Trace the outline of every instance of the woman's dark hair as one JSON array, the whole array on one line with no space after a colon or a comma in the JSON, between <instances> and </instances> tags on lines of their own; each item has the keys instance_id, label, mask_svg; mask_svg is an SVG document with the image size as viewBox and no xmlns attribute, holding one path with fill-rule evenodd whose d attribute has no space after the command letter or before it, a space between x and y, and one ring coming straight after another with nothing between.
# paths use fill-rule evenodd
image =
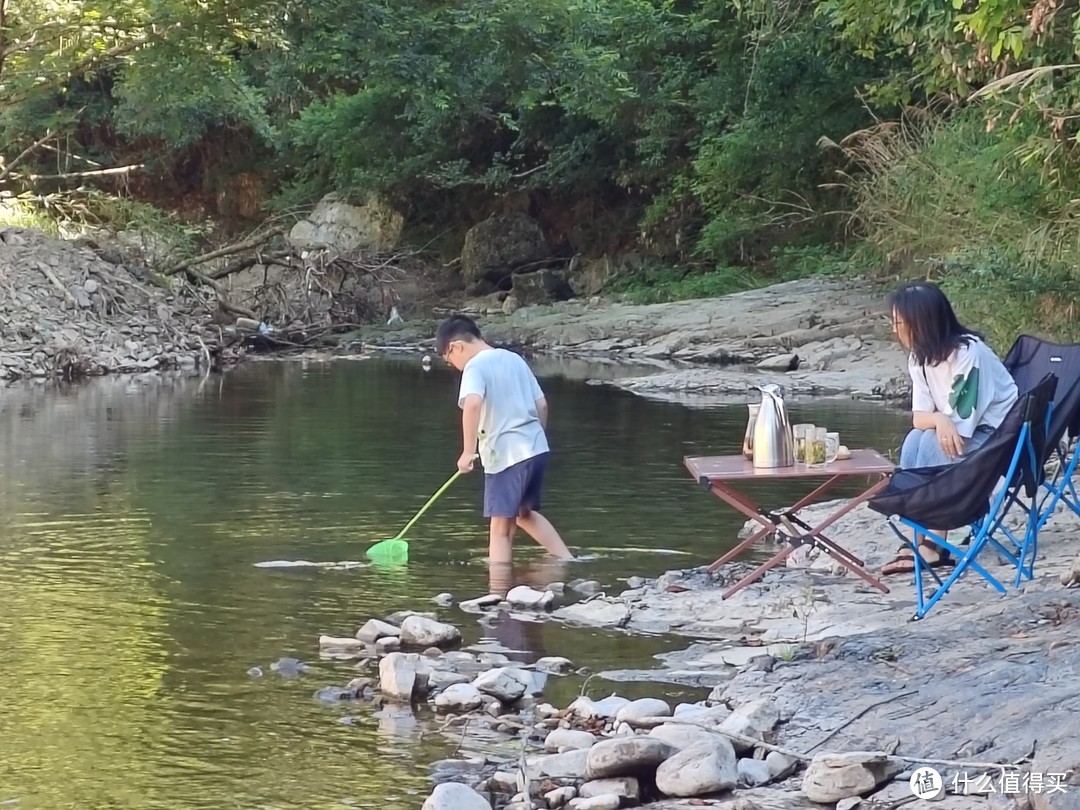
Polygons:
<instances>
[{"instance_id":1,"label":"woman's dark hair","mask_svg":"<svg viewBox=\"0 0 1080 810\"><path fill-rule=\"evenodd\" d=\"M911 282L899 288L890 299L890 312L900 316L907 328L912 344L910 350L916 362L921 365L933 365L947 360L951 354L961 346L968 344L974 339L984 340L984 336L960 323L948 299L938 286L929 282Z\"/></svg>"}]
</instances>

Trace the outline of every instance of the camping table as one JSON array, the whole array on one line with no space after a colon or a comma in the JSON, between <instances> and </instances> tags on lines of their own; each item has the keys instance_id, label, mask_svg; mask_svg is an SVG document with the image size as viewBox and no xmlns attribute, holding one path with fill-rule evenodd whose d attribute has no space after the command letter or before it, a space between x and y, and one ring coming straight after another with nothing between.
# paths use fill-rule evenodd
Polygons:
<instances>
[{"instance_id":1,"label":"camping table","mask_svg":"<svg viewBox=\"0 0 1080 810\"><path fill-rule=\"evenodd\" d=\"M804 545L817 547L842 566L885 594L888 588L864 569L862 561L822 533L826 529L857 506L884 489L895 466L873 449L853 449L851 459L838 460L823 466L810 467L803 463L777 468L755 468L743 455L699 457L685 457L684 464L701 486L763 527L709 566L710 573L735 558L763 538L774 532L787 534L787 546L722 594L725 599L763 577L768 571L784 562L796 549ZM827 478L827 480L791 507L779 512L764 509L731 485L738 481L772 481ZM869 477L875 480L860 494L845 503L815 526L811 527L797 516L799 512L846 478Z\"/></svg>"}]
</instances>

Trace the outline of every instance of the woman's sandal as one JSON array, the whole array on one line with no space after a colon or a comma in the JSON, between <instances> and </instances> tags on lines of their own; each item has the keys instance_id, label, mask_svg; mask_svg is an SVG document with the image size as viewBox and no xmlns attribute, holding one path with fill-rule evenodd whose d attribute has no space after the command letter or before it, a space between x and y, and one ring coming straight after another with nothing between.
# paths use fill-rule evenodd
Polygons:
<instances>
[{"instance_id":1,"label":"woman's sandal","mask_svg":"<svg viewBox=\"0 0 1080 810\"><path fill-rule=\"evenodd\" d=\"M914 573L915 567L914 556L909 546L902 546L894 559L882 567L881 575L889 575L905 573ZM920 545L920 554L926 566L932 569L941 567L950 566L954 564L949 553L935 547Z\"/></svg>"}]
</instances>

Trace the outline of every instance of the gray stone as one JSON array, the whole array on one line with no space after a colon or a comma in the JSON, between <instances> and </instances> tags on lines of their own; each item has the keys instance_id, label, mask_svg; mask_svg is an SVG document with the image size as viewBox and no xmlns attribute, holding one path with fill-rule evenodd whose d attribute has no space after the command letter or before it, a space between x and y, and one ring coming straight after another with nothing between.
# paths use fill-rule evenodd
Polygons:
<instances>
[{"instance_id":1,"label":"gray stone","mask_svg":"<svg viewBox=\"0 0 1080 810\"><path fill-rule=\"evenodd\" d=\"M746 787L759 787L767 784L773 779L773 775L768 764L763 760L748 758L740 758L737 763L737 773L739 785Z\"/></svg>"},{"instance_id":2,"label":"gray stone","mask_svg":"<svg viewBox=\"0 0 1080 810\"><path fill-rule=\"evenodd\" d=\"M494 286L522 266L540 261L549 257L551 250L538 223L521 213L502 216L494 216L475 225L466 234L461 256L462 277L467 285L474 285L481 281Z\"/></svg>"},{"instance_id":3,"label":"gray stone","mask_svg":"<svg viewBox=\"0 0 1080 810\"><path fill-rule=\"evenodd\" d=\"M525 585L520 585L511 589L507 594L506 601L513 606L521 608L536 609L543 609L551 605L555 598L554 592L548 591L540 591Z\"/></svg>"},{"instance_id":4,"label":"gray stone","mask_svg":"<svg viewBox=\"0 0 1080 810\"><path fill-rule=\"evenodd\" d=\"M374 647L376 654L380 656L385 656L397 651L401 648L401 641L399 636L387 636L376 640Z\"/></svg>"},{"instance_id":5,"label":"gray stone","mask_svg":"<svg viewBox=\"0 0 1080 810\"><path fill-rule=\"evenodd\" d=\"M616 722L627 722L652 717L664 717L671 716L672 710L668 703L662 700L654 698L642 698L631 702L621 708L616 714L615 718Z\"/></svg>"},{"instance_id":6,"label":"gray stone","mask_svg":"<svg viewBox=\"0 0 1080 810\"><path fill-rule=\"evenodd\" d=\"M377 619L371 619L364 624L357 632L355 636L357 639L366 643L373 644L381 638L388 637L400 637L400 628Z\"/></svg>"},{"instance_id":7,"label":"gray stone","mask_svg":"<svg viewBox=\"0 0 1080 810\"><path fill-rule=\"evenodd\" d=\"M545 755L534 755L527 758L527 768L531 779L549 778L554 779L582 779L586 777L589 748L562 753Z\"/></svg>"},{"instance_id":8,"label":"gray stone","mask_svg":"<svg viewBox=\"0 0 1080 810\"><path fill-rule=\"evenodd\" d=\"M621 804L621 798L617 795L609 794L587 798L576 798L571 800L568 805L569 810L617 810Z\"/></svg>"},{"instance_id":9,"label":"gray stone","mask_svg":"<svg viewBox=\"0 0 1080 810\"><path fill-rule=\"evenodd\" d=\"M721 734L694 725L673 723L665 723L650 730L649 736L664 741L677 750L681 750L700 743L718 744L721 739L730 744L730 740Z\"/></svg>"},{"instance_id":10,"label":"gray stone","mask_svg":"<svg viewBox=\"0 0 1080 810\"><path fill-rule=\"evenodd\" d=\"M400 625L400 636L402 644L406 646L426 648L434 646L442 648L454 645L461 641L461 633L456 627L427 618L415 615L407 617Z\"/></svg>"},{"instance_id":11,"label":"gray stone","mask_svg":"<svg viewBox=\"0 0 1080 810\"><path fill-rule=\"evenodd\" d=\"M454 601L453 594L443 592L432 598L432 602L441 607L448 607L452 605Z\"/></svg>"},{"instance_id":12,"label":"gray stone","mask_svg":"<svg viewBox=\"0 0 1080 810\"><path fill-rule=\"evenodd\" d=\"M790 353L771 355L759 361L755 364L757 368L761 370L786 372L797 370L799 363L799 358L797 354Z\"/></svg>"},{"instance_id":13,"label":"gray stone","mask_svg":"<svg viewBox=\"0 0 1080 810\"><path fill-rule=\"evenodd\" d=\"M620 777L594 780L583 783L578 789L578 795L584 798L592 798L604 795L615 795L621 798L624 805L633 805L639 803L641 796L639 781L633 776Z\"/></svg>"},{"instance_id":14,"label":"gray stone","mask_svg":"<svg viewBox=\"0 0 1080 810\"><path fill-rule=\"evenodd\" d=\"M774 729L780 720L775 704L769 698L764 698L747 703L736 708L728 718L722 722L720 726L721 730L758 740L764 740L766 735ZM734 739L735 748L741 753L750 750L754 747Z\"/></svg>"},{"instance_id":15,"label":"gray stone","mask_svg":"<svg viewBox=\"0 0 1080 810\"><path fill-rule=\"evenodd\" d=\"M530 675L522 670L512 667L501 667L482 674L472 683L480 692L490 695L503 703L512 703L520 699L529 691L531 680Z\"/></svg>"},{"instance_id":16,"label":"gray stone","mask_svg":"<svg viewBox=\"0 0 1080 810\"><path fill-rule=\"evenodd\" d=\"M372 195L364 205L354 206L343 201L335 194L327 194L307 218L296 223L291 230L288 237L293 246L299 250L325 248L330 248L339 253L348 253L358 249L370 249L378 251L392 250L400 237L404 222L402 216L382 201Z\"/></svg>"},{"instance_id":17,"label":"gray stone","mask_svg":"<svg viewBox=\"0 0 1080 810\"><path fill-rule=\"evenodd\" d=\"M675 752L674 748L661 740L645 736L611 738L598 743L588 750L586 777L590 780L620 776L633 775L654 770Z\"/></svg>"},{"instance_id":18,"label":"gray stone","mask_svg":"<svg viewBox=\"0 0 1080 810\"><path fill-rule=\"evenodd\" d=\"M685 798L705 795L731 789L737 785L736 754L730 743L725 740L722 744L699 743L679 751L661 764L656 773L657 787L664 795Z\"/></svg>"},{"instance_id":19,"label":"gray stone","mask_svg":"<svg viewBox=\"0 0 1080 810\"><path fill-rule=\"evenodd\" d=\"M429 681L432 688L436 690L444 690L448 687L457 684L469 683L471 680L467 675L451 671L440 669L435 669L430 676Z\"/></svg>"},{"instance_id":20,"label":"gray stone","mask_svg":"<svg viewBox=\"0 0 1080 810\"><path fill-rule=\"evenodd\" d=\"M550 752L557 752L561 750L576 750L589 748L597 742L596 736L589 732L571 729L555 728L546 736L544 745L546 750Z\"/></svg>"},{"instance_id":21,"label":"gray stone","mask_svg":"<svg viewBox=\"0 0 1080 810\"><path fill-rule=\"evenodd\" d=\"M457 782L446 782L436 786L423 805L421 810L492 810L491 806L487 799L468 786Z\"/></svg>"},{"instance_id":22,"label":"gray stone","mask_svg":"<svg viewBox=\"0 0 1080 810\"><path fill-rule=\"evenodd\" d=\"M581 696L571 703L568 709L576 716L585 720L597 718L614 718L620 709L629 703L628 699L613 695L603 699L595 701L585 696Z\"/></svg>"},{"instance_id":23,"label":"gray stone","mask_svg":"<svg viewBox=\"0 0 1080 810\"><path fill-rule=\"evenodd\" d=\"M543 797L547 805L550 810L557 810L568 804L576 795L576 789L572 786L565 786L548 791Z\"/></svg>"},{"instance_id":24,"label":"gray stone","mask_svg":"<svg viewBox=\"0 0 1080 810\"><path fill-rule=\"evenodd\" d=\"M327 653L342 653L351 655L355 655L364 651L365 647L364 643L355 638L345 637L335 637L323 635L319 639L320 650Z\"/></svg>"},{"instance_id":25,"label":"gray stone","mask_svg":"<svg viewBox=\"0 0 1080 810\"><path fill-rule=\"evenodd\" d=\"M792 773L799 763L796 760L778 752L772 751L767 754L765 760L770 772L772 779L776 780L784 778Z\"/></svg>"},{"instance_id":26,"label":"gray stone","mask_svg":"<svg viewBox=\"0 0 1080 810\"><path fill-rule=\"evenodd\" d=\"M574 666L572 660L559 656L546 656L538 659L533 666L539 671L554 674L562 674L572 670Z\"/></svg>"},{"instance_id":27,"label":"gray stone","mask_svg":"<svg viewBox=\"0 0 1080 810\"><path fill-rule=\"evenodd\" d=\"M459 607L463 610L472 611L495 606L502 602L502 597L496 594L495 593L460 602Z\"/></svg>"},{"instance_id":28,"label":"gray stone","mask_svg":"<svg viewBox=\"0 0 1080 810\"><path fill-rule=\"evenodd\" d=\"M845 798L867 794L905 769L904 763L881 752L867 752L829 753L816 754L808 766L802 782L802 789L807 798L818 803L834 803Z\"/></svg>"},{"instance_id":29,"label":"gray stone","mask_svg":"<svg viewBox=\"0 0 1080 810\"><path fill-rule=\"evenodd\" d=\"M436 707L447 711L460 712L469 712L478 709L483 703L483 698L480 692L474 685L467 683L452 684L435 696L434 701Z\"/></svg>"},{"instance_id":30,"label":"gray stone","mask_svg":"<svg viewBox=\"0 0 1080 810\"><path fill-rule=\"evenodd\" d=\"M410 702L415 698L422 698L426 696L431 669L425 658L414 653L404 653L396 652L388 655L380 661L379 669L380 677L380 689L383 695L392 700Z\"/></svg>"}]
</instances>

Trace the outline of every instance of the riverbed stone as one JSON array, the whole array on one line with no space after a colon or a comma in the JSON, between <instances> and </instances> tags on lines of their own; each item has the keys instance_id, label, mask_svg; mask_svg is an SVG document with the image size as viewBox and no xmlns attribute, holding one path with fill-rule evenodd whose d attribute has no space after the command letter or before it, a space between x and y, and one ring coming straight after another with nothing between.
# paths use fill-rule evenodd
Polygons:
<instances>
[{"instance_id":1,"label":"riverbed stone","mask_svg":"<svg viewBox=\"0 0 1080 810\"><path fill-rule=\"evenodd\" d=\"M569 801L576 797L576 789L572 786L559 787L547 792L543 796L547 806L550 810L557 810L567 805Z\"/></svg>"},{"instance_id":2,"label":"riverbed stone","mask_svg":"<svg viewBox=\"0 0 1080 810\"><path fill-rule=\"evenodd\" d=\"M904 762L881 752L863 752L833 753L825 752L815 755L809 764L803 778L802 789L807 798L814 802L823 804L834 803L845 798L867 794L905 769Z\"/></svg>"},{"instance_id":3,"label":"riverbed stone","mask_svg":"<svg viewBox=\"0 0 1080 810\"><path fill-rule=\"evenodd\" d=\"M453 685L458 684L471 683L471 678L467 675L449 670L434 668L429 678L429 682L432 689L441 691Z\"/></svg>"},{"instance_id":4,"label":"riverbed stone","mask_svg":"<svg viewBox=\"0 0 1080 810\"><path fill-rule=\"evenodd\" d=\"M576 750L589 748L597 742L597 737L590 732L571 729L555 728L546 736L544 745L546 750L552 752L557 752L561 750Z\"/></svg>"},{"instance_id":5,"label":"riverbed stone","mask_svg":"<svg viewBox=\"0 0 1080 810\"><path fill-rule=\"evenodd\" d=\"M345 637L336 637L325 635L321 635L319 639L320 651L330 654L336 653L354 655L361 653L365 648L365 644L355 638Z\"/></svg>"},{"instance_id":6,"label":"riverbed stone","mask_svg":"<svg viewBox=\"0 0 1080 810\"><path fill-rule=\"evenodd\" d=\"M591 747L588 752L586 775L589 780L630 775L655 770L657 766L675 753L675 749L661 740L642 735L633 737L615 738L602 741Z\"/></svg>"},{"instance_id":7,"label":"riverbed stone","mask_svg":"<svg viewBox=\"0 0 1080 810\"><path fill-rule=\"evenodd\" d=\"M531 779L582 779L586 778L589 749L582 749L561 753L529 756L526 761L529 774Z\"/></svg>"},{"instance_id":8,"label":"riverbed stone","mask_svg":"<svg viewBox=\"0 0 1080 810\"><path fill-rule=\"evenodd\" d=\"M746 787L757 787L766 785L773 779L773 775L768 764L763 760L743 757L738 760L736 769L739 785Z\"/></svg>"},{"instance_id":9,"label":"riverbed stone","mask_svg":"<svg viewBox=\"0 0 1080 810\"><path fill-rule=\"evenodd\" d=\"M771 733L779 722L779 714L774 703L766 697L739 706L720 725L721 730L757 740L764 740L767 734ZM733 740L735 747L740 753L750 750L755 746L737 740Z\"/></svg>"},{"instance_id":10,"label":"riverbed stone","mask_svg":"<svg viewBox=\"0 0 1080 810\"><path fill-rule=\"evenodd\" d=\"M497 594L489 594L487 595L463 601L459 603L459 607L463 610L472 611L496 606L502 602L503 598Z\"/></svg>"},{"instance_id":11,"label":"riverbed stone","mask_svg":"<svg viewBox=\"0 0 1080 810\"><path fill-rule=\"evenodd\" d=\"M658 768L656 774L657 789L667 796L687 798L720 792L734 788L738 780L735 750L728 740L721 743L698 743L680 751L664 761Z\"/></svg>"},{"instance_id":12,"label":"riverbed stone","mask_svg":"<svg viewBox=\"0 0 1080 810\"><path fill-rule=\"evenodd\" d=\"M506 601L514 607L530 609L545 609L555 601L555 594L550 591L540 591L525 585L519 585L509 590L507 594Z\"/></svg>"},{"instance_id":13,"label":"riverbed stone","mask_svg":"<svg viewBox=\"0 0 1080 810\"><path fill-rule=\"evenodd\" d=\"M461 641L461 634L457 627L421 616L414 615L405 618L400 627L400 636L402 644L406 646L423 648L434 647L444 648L455 645Z\"/></svg>"},{"instance_id":14,"label":"riverbed stone","mask_svg":"<svg viewBox=\"0 0 1080 810\"><path fill-rule=\"evenodd\" d=\"M415 698L426 697L431 671L431 667L423 657L414 653L394 652L381 659L379 667L380 677L380 690L386 698L403 702L408 702Z\"/></svg>"},{"instance_id":15,"label":"riverbed stone","mask_svg":"<svg viewBox=\"0 0 1080 810\"><path fill-rule=\"evenodd\" d=\"M579 797L571 800L568 805L568 810L618 810L622 802L621 797L615 794L604 794L595 796L588 798Z\"/></svg>"},{"instance_id":16,"label":"riverbed stone","mask_svg":"<svg viewBox=\"0 0 1080 810\"><path fill-rule=\"evenodd\" d=\"M616 713L615 720L619 723L632 721L652 717L666 717L672 714L671 706L665 701L655 698L642 698L630 702L624 706Z\"/></svg>"},{"instance_id":17,"label":"riverbed stone","mask_svg":"<svg viewBox=\"0 0 1080 810\"><path fill-rule=\"evenodd\" d=\"M435 707L448 711L459 712L469 712L478 709L483 703L483 696L476 687L469 683L458 683L449 686L434 697Z\"/></svg>"},{"instance_id":18,"label":"riverbed stone","mask_svg":"<svg viewBox=\"0 0 1080 810\"><path fill-rule=\"evenodd\" d=\"M385 656L400 650L401 646L401 641L399 636L387 636L377 640L374 645L374 649L377 655L381 656Z\"/></svg>"},{"instance_id":19,"label":"riverbed stone","mask_svg":"<svg viewBox=\"0 0 1080 810\"><path fill-rule=\"evenodd\" d=\"M766 755L765 760L770 772L772 779L776 780L784 778L792 773L798 765L798 761L779 752L775 751L771 751Z\"/></svg>"},{"instance_id":20,"label":"riverbed stone","mask_svg":"<svg viewBox=\"0 0 1080 810\"><path fill-rule=\"evenodd\" d=\"M535 662L534 666L537 671L553 674L563 674L570 671L574 668L573 662L569 659L561 656L545 656L540 658Z\"/></svg>"},{"instance_id":21,"label":"riverbed stone","mask_svg":"<svg viewBox=\"0 0 1080 810\"><path fill-rule=\"evenodd\" d=\"M527 672L513 667L502 667L483 673L474 680L473 684L476 689L485 694L490 695L505 704L513 703L523 697L530 688L531 677Z\"/></svg>"},{"instance_id":22,"label":"riverbed stone","mask_svg":"<svg viewBox=\"0 0 1080 810\"><path fill-rule=\"evenodd\" d=\"M377 619L370 619L357 631L355 637L360 641L369 644L373 644L380 639L386 637L399 637L401 632L399 627L390 624Z\"/></svg>"},{"instance_id":23,"label":"riverbed stone","mask_svg":"<svg viewBox=\"0 0 1080 810\"><path fill-rule=\"evenodd\" d=\"M446 782L436 786L422 806L422 810L492 810L491 805L487 799L468 786L457 782Z\"/></svg>"},{"instance_id":24,"label":"riverbed stone","mask_svg":"<svg viewBox=\"0 0 1080 810\"><path fill-rule=\"evenodd\" d=\"M730 740L722 734L693 725L677 723L664 723L650 730L648 736L664 741L678 751L700 743L718 744L721 739L730 744Z\"/></svg>"},{"instance_id":25,"label":"riverbed stone","mask_svg":"<svg viewBox=\"0 0 1080 810\"><path fill-rule=\"evenodd\" d=\"M582 696L574 700L567 709L582 720L589 720L597 718L614 718L621 709L630 702L628 699L614 695L598 700L594 700L586 696Z\"/></svg>"},{"instance_id":26,"label":"riverbed stone","mask_svg":"<svg viewBox=\"0 0 1080 810\"><path fill-rule=\"evenodd\" d=\"M578 788L578 795L583 798L592 798L604 795L615 795L621 798L621 803L627 806L637 804L641 797L641 791L638 779L632 776L625 776L587 781Z\"/></svg>"}]
</instances>

